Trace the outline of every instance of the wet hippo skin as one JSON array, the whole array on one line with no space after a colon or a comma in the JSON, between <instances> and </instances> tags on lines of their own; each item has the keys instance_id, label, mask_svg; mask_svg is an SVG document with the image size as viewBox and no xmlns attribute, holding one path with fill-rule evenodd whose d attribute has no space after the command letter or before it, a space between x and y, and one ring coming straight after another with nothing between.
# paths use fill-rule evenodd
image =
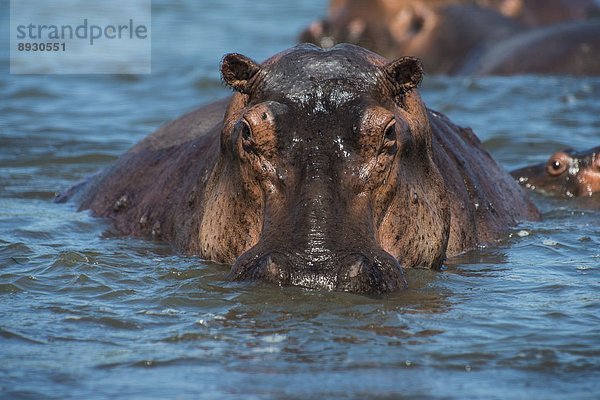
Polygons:
<instances>
[{"instance_id":1,"label":"wet hippo skin","mask_svg":"<svg viewBox=\"0 0 600 400\"><path fill-rule=\"evenodd\" d=\"M326 51L311 45L300 45L276 55L260 64L240 54L225 55L221 68L224 81L236 91L230 99L199 108L167 124L135 146L108 169L66 193L61 199L73 198L96 215L110 218L122 233L165 240L182 252L233 265L230 276L233 280L260 280L283 285L374 294L399 290L406 286L403 268L438 268L446 258L485 243L493 243L521 219L539 219L539 214L517 183L494 161L471 130L454 125L446 116L426 108L416 89L423 74L419 60L406 56L391 62L367 50L353 45L340 45Z\"/></svg>"},{"instance_id":2,"label":"wet hippo skin","mask_svg":"<svg viewBox=\"0 0 600 400\"><path fill-rule=\"evenodd\" d=\"M547 162L518 169L511 172L514 178L525 187L548 195L565 197L590 196L600 192L600 146L582 151L577 151L570 149L559 151L551 155Z\"/></svg>"},{"instance_id":3,"label":"wet hippo skin","mask_svg":"<svg viewBox=\"0 0 600 400\"><path fill-rule=\"evenodd\" d=\"M585 76L595 76L600 75L600 19L587 22L576 22L559 24L522 33L501 42L496 45L480 57L464 65L457 73L462 74L487 75L542 74Z\"/></svg>"}]
</instances>

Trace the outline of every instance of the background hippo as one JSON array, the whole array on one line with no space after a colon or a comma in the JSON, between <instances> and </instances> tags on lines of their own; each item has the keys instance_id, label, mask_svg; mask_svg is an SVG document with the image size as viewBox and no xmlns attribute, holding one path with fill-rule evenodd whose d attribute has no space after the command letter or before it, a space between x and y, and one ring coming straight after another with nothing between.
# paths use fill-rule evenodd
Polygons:
<instances>
[{"instance_id":1,"label":"background hippo","mask_svg":"<svg viewBox=\"0 0 600 400\"><path fill-rule=\"evenodd\" d=\"M503 41L492 48L482 56L463 66L459 73L464 74L489 75L536 74L565 74L583 76L589 76L600 75L600 19L587 22L577 22L558 24L522 33Z\"/></svg>"},{"instance_id":2,"label":"background hippo","mask_svg":"<svg viewBox=\"0 0 600 400\"><path fill-rule=\"evenodd\" d=\"M579 152L569 149L559 151L550 156L547 162L514 170L510 173L525 187L550 195L570 197L577 196L591 196L595 193L600 192L600 146Z\"/></svg>"},{"instance_id":3,"label":"background hippo","mask_svg":"<svg viewBox=\"0 0 600 400\"><path fill-rule=\"evenodd\" d=\"M366 2L365 1L332 1L327 19L314 22L300 36L300 40L328 47L341 42L356 43L391 58L401 55L413 55L422 59L426 70L430 72L449 74L460 74L471 73L482 57L509 38L520 37L539 26L556 25L561 22L586 19L600 15L598 6L591 0L574 1L558 0L543 1L531 0L406 0ZM535 35L535 42L531 40L531 35L526 35L517 42L528 60L527 52L533 52L543 60L547 60L546 68L540 67L533 68L521 60L511 69L505 68L505 73L544 73L593 74L599 73L592 49L587 57L592 57L593 67L581 67L581 61L589 61L575 53L576 65L567 58L554 56L559 52L562 56L573 48L578 49L598 40L596 30L580 29L575 33L562 29ZM493 69L479 68L480 73L496 74ZM508 63L514 59L507 54ZM555 39L563 34L560 42ZM497 59L498 55L493 53L492 58Z\"/></svg>"},{"instance_id":4,"label":"background hippo","mask_svg":"<svg viewBox=\"0 0 600 400\"><path fill-rule=\"evenodd\" d=\"M495 163L471 130L457 127L443 115L425 108L415 88L423 77L420 62L407 56L392 62L354 45L340 45L326 51L311 45L301 45L271 57L261 65L239 54L226 55L221 66L224 81L236 91L228 105L223 101L198 109L168 124L130 150L114 166L75 190L83 209L91 209L96 215L110 217L124 234L156 237L170 242L181 251L224 263L234 263L231 274L232 279L258 279L280 284L380 294L406 286L401 267L438 268L446 257L497 239L501 233L521 219L538 219L538 212L512 178Z\"/></svg>"},{"instance_id":5,"label":"background hippo","mask_svg":"<svg viewBox=\"0 0 600 400\"><path fill-rule=\"evenodd\" d=\"M360 1L350 1L338 6L332 6L329 17L322 21L315 22L300 35L300 41L314 43L324 47L329 47L342 42L354 43L370 49L389 58L405 55L412 55L421 59L427 72L454 74L472 53L480 52L486 47L523 29L521 25L509 18L489 8L475 5L460 5L445 1L377 1L373 3Z\"/></svg>"}]
</instances>

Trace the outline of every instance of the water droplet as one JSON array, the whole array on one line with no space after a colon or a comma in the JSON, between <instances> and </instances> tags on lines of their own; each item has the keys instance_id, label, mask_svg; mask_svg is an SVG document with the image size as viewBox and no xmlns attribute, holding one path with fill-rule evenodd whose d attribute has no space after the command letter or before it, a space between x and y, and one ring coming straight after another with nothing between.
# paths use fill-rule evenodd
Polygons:
<instances>
[{"instance_id":1,"label":"water droplet","mask_svg":"<svg viewBox=\"0 0 600 400\"><path fill-rule=\"evenodd\" d=\"M127 207L128 205L128 196L126 195L122 195L114 204L113 206L113 210L114 212L118 212Z\"/></svg>"}]
</instances>

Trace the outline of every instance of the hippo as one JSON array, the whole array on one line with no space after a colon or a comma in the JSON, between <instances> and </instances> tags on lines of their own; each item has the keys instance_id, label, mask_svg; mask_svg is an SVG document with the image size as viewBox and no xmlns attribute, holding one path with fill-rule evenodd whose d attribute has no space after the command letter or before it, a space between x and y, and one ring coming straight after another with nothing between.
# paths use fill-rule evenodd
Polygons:
<instances>
[{"instance_id":1,"label":"hippo","mask_svg":"<svg viewBox=\"0 0 600 400\"><path fill-rule=\"evenodd\" d=\"M300 40L328 47L340 42L348 42L361 45L390 58L400 55L412 55L421 58L427 71L441 74L462 75L474 70L480 58L508 39L537 30L531 28L566 21L581 20L599 14L600 7L590 0L381 0L370 2L360 0L332 1L327 19L312 23L300 36ZM528 35L517 43L530 44L522 52L533 51L558 64L560 68L537 68L533 70L513 68L512 73L539 73L550 74L559 69L571 74L576 74L583 69L578 63L575 70L568 58L551 58L559 52L568 53L571 46L577 46L587 41L595 42L597 37L596 31L587 29L560 41L558 51L554 51L559 30L542 38L533 43ZM578 56L579 61L587 59ZM594 71L596 67L588 67Z\"/></svg>"},{"instance_id":2,"label":"hippo","mask_svg":"<svg viewBox=\"0 0 600 400\"><path fill-rule=\"evenodd\" d=\"M574 22L557 24L522 33L503 41L472 62L465 64L458 74L480 75L548 74L582 76L600 76L600 19L583 22Z\"/></svg>"},{"instance_id":3,"label":"hippo","mask_svg":"<svg viewBox=\"0 0 600 400\"><path fill-rule=\"evenodd\" d=\"M63 194L58 201L72 199L97 216L109 218L122 233L170 242L177 251L232 265L229 277L233 280L252 280L317 289L343 291L377 295L406 288L404 268L440 268L447 257L502 238L508 228L525 219L539 219L539 213L520 186L486 152L472 130L456 126L446 116L425 107L416 89L423 76L422 64L414 57L403 57L391 61L358 46L345 44L325 50L306 43L281 52L260 64L241 54L226 54L221 63L222 80L235 91L232 97L197 109L169 123L133 147L111 167Z\"/></svg>"},{"instance_id":4,"label":"hippo","mask_svg":"<svg viewBox=\"0 0 600 400\"><path fill-rule=\"evenodd\" d=\"M488 47L525 29L515 21L488 8L472 5L451 5L432 7L422 2L376 2L378 7L367 6L366 2L358 1L348 3L354 6L349 10L335 14L330 20L314 23L300 35L300 40L317 44L323 47L329 47L339 42L350 42L370 49L389 58L401 55L412 55L422 60L426 72L455 75L468 60L485 51Z\"/></svg>"},{"instance_id":5,"label":"hippo","mask_svg":"<svg viewBox=\"0 0 600 400\"><path fill-rule=\"evenodd\" d=\"M551 155L546 163L525 167L512 171L511 175L527 188L549 195L566 197L591 196L600 191L600 145L590 149L578 152L572 149L558 151Z\"/></svg>"}]
</instances>

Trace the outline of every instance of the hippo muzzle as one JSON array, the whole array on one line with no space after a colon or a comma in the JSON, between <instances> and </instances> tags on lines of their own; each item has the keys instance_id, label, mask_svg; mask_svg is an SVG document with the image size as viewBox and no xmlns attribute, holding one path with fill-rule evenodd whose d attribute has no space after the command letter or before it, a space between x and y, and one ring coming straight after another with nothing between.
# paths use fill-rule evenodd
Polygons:
<instances>
[{"instance_id":1,"label":"hippo muzzle","mask_svg":"<svg viewBox=\"0 0 600 400\"><path fill-rule=\"evenodd\" d=\"M366 202L343 193L347 185L342 184L333 172L315 162L318 157L308 157L306 164L300 172L301 177L299 187L280 193L273 193L265 199L265 220L262 233L257 244L237 259L233 267L230 277L236 280L261 280L277 284L366 293L384 293L404 288L406 284L400 264L393 256L382 249L376 240L370 211L363 206ZM290 175L299 174L288 174L288 181L295 181ZM338 158L334 154L332 162Z\"/></svg>"},{"instance_id":2,"label":"hippo muzzle","mask_svg":"<svg viewBox=\"0 0 600 400\"><path fill-rule=\"evenodd\" d=\"M251 250L240 257L234 265L230 277L234 280L259 280L274 283L280 285L289 285L330 290L375 294L385 293L405 288L407 284L401 267L396 259L382 250L379 255L369 256L359 253L353 253L325 260L316 261L295 253L285 253L274 251L262 256L255 256Z\"/></svg>"}]
</instances>

